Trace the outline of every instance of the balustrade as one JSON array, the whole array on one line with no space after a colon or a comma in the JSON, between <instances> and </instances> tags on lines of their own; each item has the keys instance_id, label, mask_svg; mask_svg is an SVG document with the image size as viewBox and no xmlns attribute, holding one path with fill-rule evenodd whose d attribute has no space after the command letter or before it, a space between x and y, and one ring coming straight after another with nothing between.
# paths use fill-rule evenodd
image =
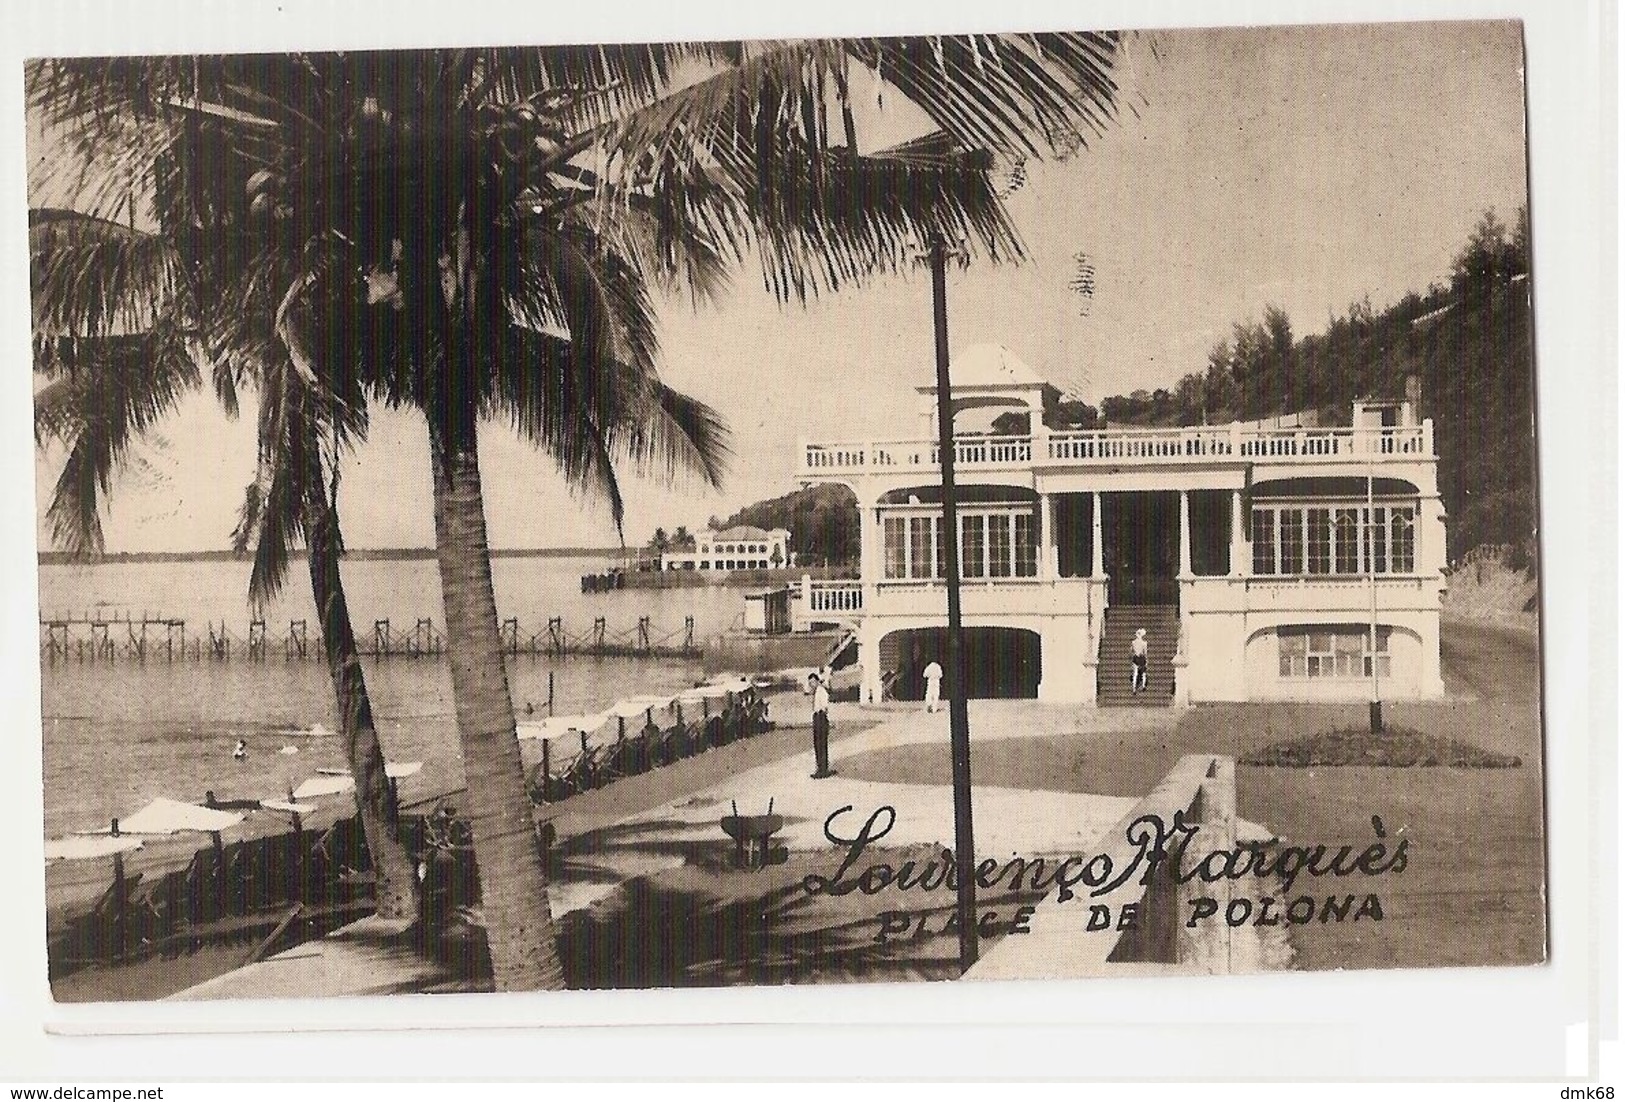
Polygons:
<instances>
[{"instance_id":1,"label":"balustrade","mask_svg":"<svg viewBox=\"0 0 1625 1102\"><path fill-rule=\"evenodd\" d=\"M1132 429L1049 433L1034 437L962 437L955 440L955 463L968 469L1055 464L1134 461L1187 462L1234 459L1346 460L1352 458L1423 458L1432 456L1431 422L1416 426L1374 428L1260 429L1231 426L1170 429ZM842 472L939 465L938 444L924 440L807 445L804 454L804 469L810 472Z\"/></svg>"}]
</instances>

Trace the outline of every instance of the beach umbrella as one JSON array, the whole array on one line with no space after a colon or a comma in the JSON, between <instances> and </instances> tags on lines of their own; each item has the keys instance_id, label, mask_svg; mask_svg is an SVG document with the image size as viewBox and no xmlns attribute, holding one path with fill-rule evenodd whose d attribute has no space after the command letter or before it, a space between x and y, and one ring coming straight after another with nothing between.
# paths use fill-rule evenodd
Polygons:
<instances>
[{"instance_id":1,"label":"beach umbrella","mask_svg":"<svg viewBox=\"0 0 1625 1102\"><path fill-rule=\"evenodd\" d=\"M140 839L116 834L104 835L75 834L64 838L47 840L45 844L46 862L94 859L111 855L113 862L113 880L110 888L114 911L114 943L121 954L125 944L127 920L126 878L123 858L124 854L144 847Z\"/></svg>"},{"instance_id":2,"label":"beach umbrella","mask_svg":"<svg viewBox=\"0 0 1625 1102\"><path fill-rule=\"evenodd\" d=\"M341 774L320 772L315 776L310 778L301 783L291 794L294 802L312 799L323 796L343 794L354 790L355 785L353 777L346 772Z\"/></svg>"},{"instance_id":3,"label":"beach umbrella","mask_svg":"<svg viewBox=\"0 0 1625 1102\"><path fill-rule=\"evenodd\" d=\"M46 862L92 859L113 855L116 866L121 864L121 855L143 847L144 843L138 838L126 836L98 835L71 835L64 838L46 840L45 845Z\"/></svg>"},{"instance_id":4,"label":"beach umbrella","mask_svg":"<svg viewBox=\"0 0 1625 1102\"><path fill-rule=\"evenodd\" d=\"M293 801L278 799L261 800L261 808L291 814L297 816L310 814L318 810L319 805L312 803L301 803Z\"/></svg>"},{"instance_id":5,"label":"beach umbrella","mask_svg":"<svg viewBox=\"0 0 1625 1102\"><path fill-rule=\"evenodd\" d=\"M216 834L241 822L245 816L241 813L212 809L200 805L159 797L132 815L114 820L110 828L96 831L97 834L128 835L168 835L185 832L195 832Z\"/></svg>"},{"instance_id":6,"label":"beach umbrella","mask_svg":"<svg viewBox=\"0 0 1625 1102\"><path fill-rule=\"evenodd\" d=\"M590 733L602 727L609 718L607 713L593 713L550 717L544 720L517 724L518 738L525 740L554 739L573 732Z\"/></svg>"},{"instance_id":7,"label":"beach umbrella","mask_svg":"<svg viewBox=\"0 0 1625 1102\"><path fill-rule=\"evenodd\" d=\"M677 699L676 694L648 694L626 698L611 705L607 713L621 721L624 734L624 721L642 716L652 721L652 712L657 709L664 710L670 708Z\"/></svg>"},{"instance_id":8,"label":"beach umbrella","mask_svg":"<svg viewBox=\"0 0 1625 1102\"><path fill-rule=\"evenodd\" d=\"M664 709L669 707L676 698L675 695L643 695L625 699L612 704L607 711L608 715L617 719L619 736L624 737L626 720L645 716L652 723L652 713L657 708Z\"/></svg>"},{"instance_id":9,"label":"beach umbrella","mask_svg":"<svg viewBox=\"0 0 1625 1102\"><path fill-rule=\"evenodd\" d=\"M106 833L116 836L128 834L165 835L194 832L210 834L217 871L216 892L220 914L226 912L226 884L224 847L221 832L241 822L245 817L242 813L213 809L160 796L135 813L122 819L114 819ZM123 885L121 864L115 864L116 895L122 897ZM117 904L122 917L123 900L119 897Z\"/></svg>"}]
</instances>

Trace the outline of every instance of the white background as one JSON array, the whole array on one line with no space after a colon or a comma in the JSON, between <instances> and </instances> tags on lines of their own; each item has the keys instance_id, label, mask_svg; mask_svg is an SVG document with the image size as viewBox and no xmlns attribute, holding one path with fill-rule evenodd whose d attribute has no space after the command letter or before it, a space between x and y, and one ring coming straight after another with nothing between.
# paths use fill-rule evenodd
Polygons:
<instances>
[{"instance_id":1,"label":"white background","mask_svg":"<svg viewBox=\"0 0 1625 1102\"><path fill-rule=\"evenodd\" d=\"M5 690L4 889L0 904L0 1084L171 1081L186 1079L531 1078L543 1076L992 1077L1362 1079L1561 1077L1590 1067L1598 1034L1616 1036L1617 728L1616 52L1613 8L1567 0L1544 3L1293 3L989 4L828 0L783 11L757 4L474 4L440 4L19 4L0 17L0 125L5 154L0 182L0 352L4 356L0 488L0 672ZM39 845L39 714L32 486L21 58L36 54L170 52L684 38L1303 22L1509 17L1526 19L1542 471L1551 962L1546 967L1010 985L933 985L187 1005L53 1006L45 983Z\"/></svg>"}]
</instances>

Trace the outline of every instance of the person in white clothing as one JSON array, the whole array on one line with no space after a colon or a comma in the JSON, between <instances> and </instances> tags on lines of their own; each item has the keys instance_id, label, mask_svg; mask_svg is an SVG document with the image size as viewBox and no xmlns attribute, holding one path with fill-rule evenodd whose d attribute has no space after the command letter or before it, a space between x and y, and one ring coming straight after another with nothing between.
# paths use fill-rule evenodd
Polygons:
<instances>
[{"instance_id":1,"label":"person in white clothing","mask_svg":"<svg viewBox=\"0 0 1625 1102\"><path fill-rule=\"evenodd\" d=\"M941 683L944 675L942 667L937 661L933 660L923 669L923 676L925 683L925 691L924 696L925 710L929 713L935 713L939 708Z\"/></svg>"},{"instance_id":2,"label":"person in white clothing","mask_svg":"<svg viewBox=\"0 0 1625 1102\"><path fill-rule=\"evenodd\" d=\"M1148 645L1146 639L1147 633L1145 628L1139 628L1131 645L1131 691L1135 696L1148 688Z\"/></svg>"},{"instance_id":3,"label":"person in white clothing","mask_svg":"<svg viewBox=\"0 0 1625 1102\"><path fill-rule=\"evenodd\" d=\"M809 676L808 686L813 698L813 736L815 759L815 771L812 775L813 779L823 779L833 775L835 771L830 766L829 752L830 724L828 712L830 701L828 685L829 675L826 670L821 669Z\"/></svg>"}]
</instances>

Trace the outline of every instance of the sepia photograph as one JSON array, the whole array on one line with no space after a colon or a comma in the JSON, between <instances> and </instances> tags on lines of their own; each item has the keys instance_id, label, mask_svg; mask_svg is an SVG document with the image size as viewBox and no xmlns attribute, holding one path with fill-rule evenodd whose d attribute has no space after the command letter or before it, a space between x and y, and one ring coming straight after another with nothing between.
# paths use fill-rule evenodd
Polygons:
<instances>
[{"instance_id":1,"label":"sepia photograph","mask_svg":"<svg viewBox=\"0 0 1625 1102\"><path fill-rule=\"evenodd\" d=\"M1549 955L1533 263L1522 23L1478 21L168 55L34 57L24 66L46 938L38 947L57 1003L935 982L1094 980L1543 964Z\"/></svg>"}]
</instances>

